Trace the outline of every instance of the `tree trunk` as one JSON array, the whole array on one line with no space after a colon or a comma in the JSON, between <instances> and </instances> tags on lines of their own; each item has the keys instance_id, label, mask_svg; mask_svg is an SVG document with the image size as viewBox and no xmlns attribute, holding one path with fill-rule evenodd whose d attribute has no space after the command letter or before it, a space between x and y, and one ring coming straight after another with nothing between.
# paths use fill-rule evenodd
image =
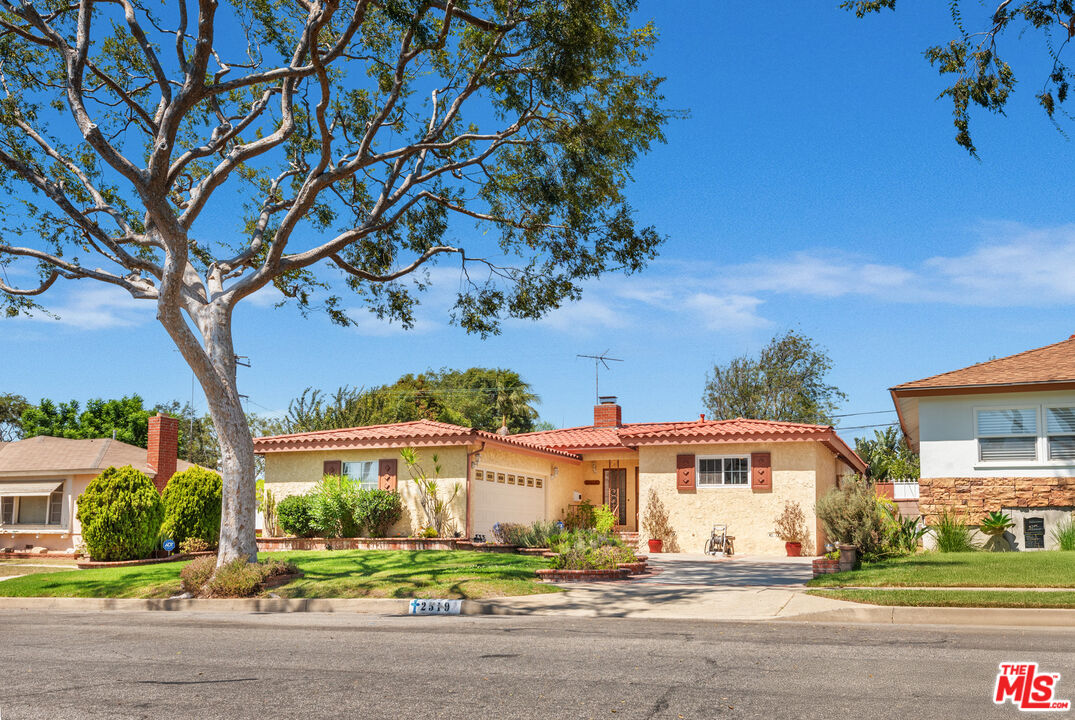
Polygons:
<instances>
[{"instance_id":1,"label":"tree trunk","mask_svg":"<svg viewBox=\"0 0 1075 720\"><path fill-rule=\"evenodd\" d=\"M202 338L200 343L180 314L158 314L159 318L194 372L205 394L220 448L220 467L222 479L222 509L217 566L236 559L257 560L255 464L252 437L236 386L236 358L232 341L231 308L223 304L210 303L195 319Z\"/></svg>"}]
</instances>

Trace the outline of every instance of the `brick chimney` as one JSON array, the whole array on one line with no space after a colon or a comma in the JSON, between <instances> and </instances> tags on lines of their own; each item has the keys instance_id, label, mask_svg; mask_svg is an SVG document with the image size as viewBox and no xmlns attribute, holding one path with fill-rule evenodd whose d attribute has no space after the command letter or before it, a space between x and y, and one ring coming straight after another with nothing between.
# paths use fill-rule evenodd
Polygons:
<instances>
[{"instance_id":1,"label":"brick chimney","mask_svg":"<svg viewBox=\"0 0 1075 720\"><path fill-rule=\"evenodd\" d=\"M599 404L594 406L594 427L618 427L622 425L622 409L617 403L617 398L614 396L603 396L599 398Z\"/></svg>"},{"instance_id":2,"label":"brick chimney","mask_svg":"<svg viewBox=\"0 0 1075 720\"><path fill-rule=\"evenodd\" d=\"M147 464L155 472L154 485L162 493L167 483L176 472L177 464L178 436L178 420L159 413L148 420L148 435Z\"/></svg>"}]
</instances>

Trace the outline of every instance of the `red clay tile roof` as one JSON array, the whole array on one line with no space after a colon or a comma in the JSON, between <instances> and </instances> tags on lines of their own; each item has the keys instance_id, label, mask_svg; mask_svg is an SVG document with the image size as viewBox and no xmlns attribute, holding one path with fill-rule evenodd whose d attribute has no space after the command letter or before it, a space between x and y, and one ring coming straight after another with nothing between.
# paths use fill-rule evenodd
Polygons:
<instances>
[{"instance_id":1,"label":"red clay tile roof","mask_svg":"<svg viewBox=\"0 0 1075 720\"><path fill-rule=\"evenodd\" d=\"M528 441L524 436L504 436L481 430L429 420L420 420L408 422L254 438L255 452L260 454L322 449L346 449L368 447L450 446L486 442L501 443L521 449L575 460L579 459L577 455Z\"/></svg>"},{"instance_id":2,"label":"red clay tile roof","mask_svg":"<svg viewBox=\"0 0 1075 720\"><path fill-rule=\"evenodd\" d=\"M520 434L513 437L542 446L556 448L562 450L585 450L619 448L625 447L620 435L631 429L664 428L670 423L627 423L617 427L606 427L584 426Z\"/></svg>"},{"instance_id":3,"label":"red clay tile roof","mask_svg":"<svg viewBox=\"0 0 1075 720\"><path fill-rule=\"evenodd\" d=\"M1075 382L1075 335L1064 341L1001 358L942 373L918 380L901 384L891 388L891 392L902 395L913 394L914 390L927 389L983 387L1002 385L1021 385Z\"/></svg>"},{"instance_id":4,"label":"red clay tile roof","mask_svg":"<svg viewBox=\"0 0 1075 720\"><path fill-rule=\"evenodd\" d=\"M36 436L27 439L0 445L0 474L27 473L57 473L64 474L76 471L95 471L114 466L130 465L152 477L157 473L147 465L147 450L112 439L73 439L44 436ZM182 460L177 460L177 471L186 470L194 465Z\"/></svg>"}]
</instances>

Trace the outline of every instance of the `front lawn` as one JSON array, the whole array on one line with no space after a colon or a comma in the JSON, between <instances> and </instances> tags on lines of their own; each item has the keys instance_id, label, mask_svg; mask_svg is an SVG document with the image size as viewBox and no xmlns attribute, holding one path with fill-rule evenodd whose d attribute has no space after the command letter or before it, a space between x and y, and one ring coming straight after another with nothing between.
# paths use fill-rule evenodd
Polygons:
<instances>
[{"instance_id":1,"label":"front lawn","mask_svg":"<svg viewBox=\"0 0 1075 720\"><path fill-rule=\"evenodd\" d=\"M534 571L549 564L544 558L509 554L460 551L318 551L262 553L261 558L273 557L291 561L304 573L304 577L271 591L283 597L324 598L351 598L370 597L393 598L429 597L442 598L481 598L556 592L558 588L538 583ZM164 598L180 593L179 573L186 562L125 567L39 573L0 582L0 597L81 597Z\"/></svg>"},{"instance_id":2,"label":"front lawn","mask_svg":"<svg viewBox=\"0 0 1075 720\"><path fill-rule=\"evenodd\" d=\"M1075 588L1075 553L1059 551L996 553L987 552L953 553L926 552L911 556L864 563L860 570L820 576L807 584L814 587L851 586L877 587L882 586L905 587L1042 587Z\"/></svg>"},{"instance_id":3,"label":"front lawn","mask_svg":"<svg viewBox=\"0 0 1075 720\"><path fill-rule=\"evenodd\" d=\"M1016 608L1075 608L1075 591L989 590L935 590L831 589L807 590L809 595L876 605L930 607Z\"/></svg>"}]
</instances>

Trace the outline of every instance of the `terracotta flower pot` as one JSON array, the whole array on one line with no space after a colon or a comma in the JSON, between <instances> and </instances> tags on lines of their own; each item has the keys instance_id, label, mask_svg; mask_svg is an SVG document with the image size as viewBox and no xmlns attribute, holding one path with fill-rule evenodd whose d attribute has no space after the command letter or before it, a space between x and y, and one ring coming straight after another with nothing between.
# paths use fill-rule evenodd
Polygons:
<instances>
[{"instance_id":1,"label":"terracotta flower pot","mask_svg":"<svg viewBox=\"0 0 1075 720\"><path fill-rule=\"evenodd\" d=\"M785 545L786 552L788 557L799 557L801 554L802 545L798 542L786 542Z\"/></svg>"},{"instance_id":2,"label":"terracotta flower pot","mask_svg":"<svg viewBox=\"0 0 1075 720\"><path fill-rule=\"evenodd\" d=\"M648 542L649 551L652 553L661 553L663 546L663 540L659 539L649 539Z\"/></svg>"}]
</instances>

